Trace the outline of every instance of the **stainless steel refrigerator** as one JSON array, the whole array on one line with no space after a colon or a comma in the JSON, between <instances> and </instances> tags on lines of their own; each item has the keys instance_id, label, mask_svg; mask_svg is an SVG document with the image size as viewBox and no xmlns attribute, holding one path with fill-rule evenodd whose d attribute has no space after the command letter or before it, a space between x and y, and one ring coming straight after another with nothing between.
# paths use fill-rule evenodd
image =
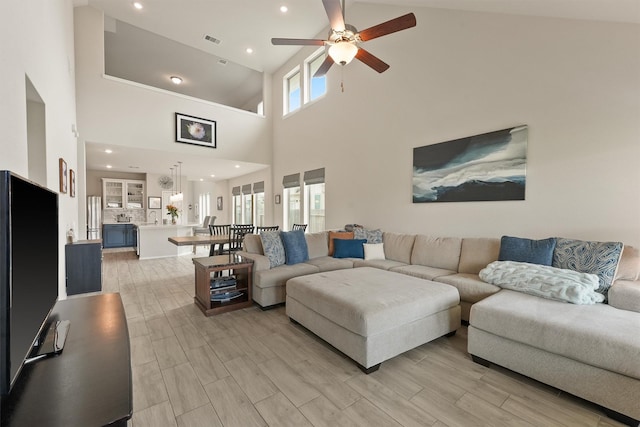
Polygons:
<instances>
[{"instance_id":1,"label":"stainless steel refrigerator","mask_svg":"<svg viewBox=\"0 0 640 427\"><path fill-rule=\"evenodd\" d=\"M102 210L101 201L101 197L97 196L88 196L87 205L87 239L91 240L96 239L101 239L101 231L102 223L101 216Z\"/></svg>"}]
</instances>

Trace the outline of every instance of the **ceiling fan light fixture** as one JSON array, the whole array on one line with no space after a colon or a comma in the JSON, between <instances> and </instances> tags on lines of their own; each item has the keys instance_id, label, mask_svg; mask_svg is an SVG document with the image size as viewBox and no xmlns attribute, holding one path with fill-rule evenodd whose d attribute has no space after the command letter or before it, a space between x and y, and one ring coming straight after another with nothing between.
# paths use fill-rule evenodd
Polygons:
<instances>
[{"instance_id":1,"label":"ceiling fan light fixture","mask_svg":"<svg viewBox=\"0 0 640 427\"><path fill-rule=\"evenodd\" d=\"M353 42L347 41L339 41L330 46L328 50L328 54L333 60L336 63L343 65L349 64L354 58L357 54L358 48Z\"/></svg>"}]
</instances>

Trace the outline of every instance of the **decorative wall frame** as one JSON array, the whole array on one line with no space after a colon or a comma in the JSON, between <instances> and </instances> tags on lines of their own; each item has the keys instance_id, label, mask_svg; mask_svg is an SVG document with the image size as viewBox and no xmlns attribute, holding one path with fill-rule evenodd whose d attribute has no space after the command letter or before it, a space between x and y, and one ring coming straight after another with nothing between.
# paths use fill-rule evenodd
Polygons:
<instances>
[{"instance_id":1,"label":"decorative wall frame","mask_svg":"<svg viewBox=\"0 0 640 427\"><path fill-rule=\"evenodd\" d=\"M65 194L67 193L67 164L64 160L63 158L59 158L59 181L60 193Z\"/></svg>"},{"instance_id":2,"label":"decorative wall frame","mask_svg":"<svg viewBox=\"0 0 640 427\"><path fill-rule=\"evenodd\" d=\"M161 209L162 207L162 198L160 197L149 196L148 199L148 209Z\"/></svg>"},{"instance_id":3,"label":"decorative wall frame","mask_svg":"<svg viewBox=\"0 0 640 427\"><path fill-rule=\"evenodd\" d=\"M223 198L222 196L218 196L216 202L216 206L219 211L223 210Z\"/></svg>"},{"instance_id":4,"label":"decorative wall frame","mask_svg":"<svg viewBox=\"0 0 640 427\"><path fill-rule=\"evenodd\" d=\"M415 148L413 152L413 203L525 200L526 169L528 130L526 124L501 130L473 136Z\"/></svg>"},{"instance_id":5,"label":"decorative wall frame","mask_svg":"<svg viewBox=\"0 0 640 427\"><path fill-rule=\"evenodd\" d=\"M185 143L215 148L217 147L216 134L216 121L175 113L176 142Z\"/></svg>"},{"instance_id":6,"label":"decorative wall frame","mask_svg":"<svg viewBox=\"0 0 640 427\"><path fill-rule=\"evenodd\" d=\"M76 193L76 182L75 184L76 176L74 169L70 169L69 172L69 193L71 198L75 197Z\"/></svg>"}]
</instances>

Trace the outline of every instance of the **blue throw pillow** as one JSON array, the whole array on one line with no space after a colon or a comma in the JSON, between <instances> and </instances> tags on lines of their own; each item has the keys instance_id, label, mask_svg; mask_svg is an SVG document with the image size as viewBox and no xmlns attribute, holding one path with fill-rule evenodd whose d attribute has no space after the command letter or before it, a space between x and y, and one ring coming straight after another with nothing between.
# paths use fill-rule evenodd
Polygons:
<instances>
[{"instance_id":1,"label":"blue throw pillow","mask_svg":"<svg viewBox=\"0 0 640 427\"><path fill-rule=\"evenodd\" d=\"M506 236L501 237L501 243L498 261L510 261L523 262L542 265L551 266L553 261L554 250L556 246L556 239L552 238L537 240Z\"/></svg>"},{"instance_id":2,"label":"blue throw pillow","mask_svg":"<svg viewBox=\"0 0 640 427\"><path fill-rule=\"evenodd\" d=\"M336 238L334 241L334 251L333 258L364 258L364 243L368 243L366 239L340 239Z\"/></svg>"},{"instance_id":3,"label":"blue throw pillow","mask_svg":"<svg viewBox=\"0 0 640 427\"><path fill-rule=\"evenodd\" d=\"M304 231L300 230L295 230L297 231L283 232L280 234L284 247L286 260L286 264L291 265L303 262L309 259L307 243L304 235Z\"/></svg>"}]
</instances>

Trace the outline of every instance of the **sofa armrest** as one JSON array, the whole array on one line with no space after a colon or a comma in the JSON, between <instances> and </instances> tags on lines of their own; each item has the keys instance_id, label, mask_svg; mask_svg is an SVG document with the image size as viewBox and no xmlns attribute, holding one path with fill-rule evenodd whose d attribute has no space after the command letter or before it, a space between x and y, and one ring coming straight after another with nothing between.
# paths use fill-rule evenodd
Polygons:
<instances>
[{"instance_id":1,"label":"sofa armrest","mask_svg":"<svg viewBox=\"0 0 640 427\"><path fill-rule=\"evenodd\" d=\"M254 264L253 265L253 270L254 272L266 270L270 270L270 261L268 257L263 255L243 251L239 251L235 254L253 260Z\"/></svg>"},{"instance_id":2,"label":"sofa armrest","mask_svg":"<svg viewBox=\"0 0 640 427\"><path fill-rule=\"evenodd\" d=\"M616 308L631 311L640 312L640 281L620 280L616 280L608 292L608 304Z\"/></svg>"}]
</instances>

